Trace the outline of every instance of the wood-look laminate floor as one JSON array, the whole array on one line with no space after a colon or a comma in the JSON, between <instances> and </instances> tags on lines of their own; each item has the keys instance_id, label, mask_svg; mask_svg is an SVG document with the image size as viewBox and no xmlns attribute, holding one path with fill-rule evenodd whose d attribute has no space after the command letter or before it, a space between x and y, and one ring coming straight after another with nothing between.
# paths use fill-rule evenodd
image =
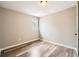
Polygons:
<instances>
[{"instance_id":1,"label":"wood-look laminate floor","mask_svg":"<svg viewBox=\"0 0 79 59\"><path fill-rule=\"evenodd\" d=\"M75 50L64 47L52 44L47 42L41 41L37 41L33 43L28 45L28 46L21 48L11 52L5 54L4 56L7 57L76 57L77 55Z\"/></svg>"}]
</instances>

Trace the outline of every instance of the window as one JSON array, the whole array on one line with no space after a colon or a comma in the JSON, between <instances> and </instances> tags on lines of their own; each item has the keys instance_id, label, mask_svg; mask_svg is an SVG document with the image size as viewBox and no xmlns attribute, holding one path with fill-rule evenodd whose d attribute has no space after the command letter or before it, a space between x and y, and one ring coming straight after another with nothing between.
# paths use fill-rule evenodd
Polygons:
<instances>
[{"instance_id":1,"label":"window","mask_svg":"<svg viewBox=\"0 0 79 59\"><path fill-rule=\"evenodd\" d=\"M33 17L32 22L32 28L33 30L38 31L38 18L37 17Z\"/></svg>"}]
</instances>

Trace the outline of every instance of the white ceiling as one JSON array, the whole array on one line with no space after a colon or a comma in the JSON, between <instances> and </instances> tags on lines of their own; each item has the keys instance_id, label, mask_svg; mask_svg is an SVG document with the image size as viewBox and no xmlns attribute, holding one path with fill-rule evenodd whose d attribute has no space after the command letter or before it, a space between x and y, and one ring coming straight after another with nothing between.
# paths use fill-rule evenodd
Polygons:
<instances>
[{"instance_id":1,"label":"white ceiling","mask_svg":"<svg viewBox=\"0 0 79 59\"><path fill-rule=\"evenodd\" d=\"M17 11L24 12L22 13L27 13L31 15L39 17L47 15L53 13L66 9L71 7L76 6L76 1L48 1L48 5L45 7L41 6L39 3L39 1L12 1L14 2L8 1L0 1L0 7L3 7Z\"/></svg>"}]
</instances>

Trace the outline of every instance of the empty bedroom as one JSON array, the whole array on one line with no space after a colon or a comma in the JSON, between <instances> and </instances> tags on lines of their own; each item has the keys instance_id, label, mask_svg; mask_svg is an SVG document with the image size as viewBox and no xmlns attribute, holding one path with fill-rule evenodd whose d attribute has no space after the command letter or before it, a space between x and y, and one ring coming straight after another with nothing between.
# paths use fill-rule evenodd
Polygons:
<instances>
[{"instance_id":1,"label":"empty bedroom","mask_svg":"<svg viewBox=\"0 0 79 59\"><path fill-rule=\"evenodd\" d=\"M0 1L0 57L78 57L78 2L76 1Z\"/></svg>"}]
</instances>

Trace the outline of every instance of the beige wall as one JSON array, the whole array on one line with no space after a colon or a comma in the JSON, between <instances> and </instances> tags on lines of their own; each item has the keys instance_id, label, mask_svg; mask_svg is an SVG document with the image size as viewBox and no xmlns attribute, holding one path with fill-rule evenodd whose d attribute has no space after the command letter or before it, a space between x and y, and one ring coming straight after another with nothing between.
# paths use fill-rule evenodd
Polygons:
<instances>
[{"instance_id":1,"label":"beige wall","mask_svg":"<svg viewBox=\"0 0 79 59\"><path fill-rule=\"evenodd\" d=\"M0 40L1 40L1 20L0 20ZM1 42L0 42L0 45L1 45ZM0 17L0 19L2 18ZM1 16L1 15L0 15Z\"/></svg>"},{"instance_id":2,"label":"beige wall","mask_svg":"<svg viewBox=\"0 0 79 59\"><path fill-rule=\"evenodd\" d=\"M67 9L53 14L45 16L40 18L40 31L43 38L44 39L49 40L47 41L51 41L55 43L62 44L69 47L75 48L76 46L75 45L76 39L75 41L75 37L74 33L75 35L76 23L76 7L72 7L72 8Z\"/></svg>"},{"instance_id":3,"label":"beige wall","mask_svg":"<svg viewBox=\"0 0 79 59\"><path fill-rule=\"evenodd\" d=\"M32 30L32 22L33 16L31 16L27 14L25 14L18 12L3 8L0 8L0 17L1 25L0 29L2 29L2 31L0 31L1 32L0 43L0 48L2 48L6 47L20 43L26 42L31 40L36 39L37 35L35 33L35 37L31 35L34 34Z\"/></svg>"}]
</instances>

